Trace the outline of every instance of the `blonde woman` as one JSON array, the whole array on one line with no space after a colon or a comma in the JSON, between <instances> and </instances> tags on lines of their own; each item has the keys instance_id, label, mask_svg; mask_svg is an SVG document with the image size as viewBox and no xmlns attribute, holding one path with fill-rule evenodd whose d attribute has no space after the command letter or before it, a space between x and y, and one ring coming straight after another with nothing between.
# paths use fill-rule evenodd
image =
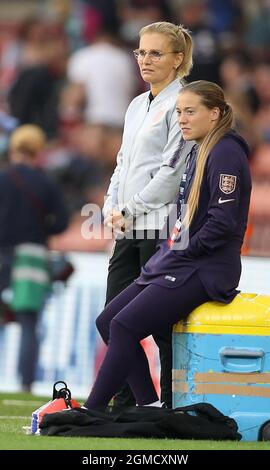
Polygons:
<instances>
[{"instance_id":1,"label":"blonde woman","mask_svg":"<svg viewBox=\"0 0 270 470\"><path fill-rule=\"evenodd\" d=\"M106 406L119 387L127 380L140 406L148 405L157 406L161 405L150 376L147 358L140 344L142 339L185 318L196 307L210 299L225 303L231 302L236 294L241 271L240 251L247 223L251 186L248 158L249 151L246 142L232 129L233 115L230 105L225 102L223 90L216 84L204 81L198 81L190 84L181 89L177 103L178 120L184 138L189 141L194 139L196 143L190 156L186 174L181 184L182 190L178 194L179 217L172 232L173 236L160 242L158 251L143 268L139 278L107 306L97 320L97 324L102 337L108 344L107 352L92 390L85 404L86 408L93 409ZM189 228L189 245L185 248L180 250L179 237ZM180 228L183 203L188 204L189 208Z\"/></svg>"},{"instance_id":2,"label":"blonde woman","mask_svg":"<svg viewBox=\"0 0 270 470\"><path fill-rule=\"evenodd\" d=\"M149 84L151 90L136 97L131 103L126 113L122 144L117 157L117 165L112 177L103 211L106 224L122 235L117 237L109 266L106 301L108 303L139 276L141 268L155 252L159 231L163 227L169 204L175 199L185 166L185 158L193 145L182 141L175 108L177 96L183 84L183 80L189 73L192 66L192 52L193 48L191 36L185 28L168 22L157 22L149 25L141 29L139 47L134 52L142 79ZM171 341L171 328L157 332L154 338L159 347L161 363L161 389L162 399L169 408L172 400L171 387L172 352ZM128 405L135 402L127 389L115 398L115 405Z\"/></svg>"}]
</instances>

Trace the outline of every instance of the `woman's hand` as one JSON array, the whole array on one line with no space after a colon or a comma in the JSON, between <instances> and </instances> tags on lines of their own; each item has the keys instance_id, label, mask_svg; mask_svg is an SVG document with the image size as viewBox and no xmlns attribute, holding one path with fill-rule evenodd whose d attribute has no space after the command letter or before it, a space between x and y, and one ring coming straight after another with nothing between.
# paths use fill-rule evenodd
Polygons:
<instances>
[{"instance_id":1,"label":"woman's hand","mask_svg":"<svg viewBox=\"0 0 270 470\"><path fill-rule=\"evenodd\" d=\"M107 215L104 221L104 225L112 229L115 234L123 233L124 230L125 220L121 212L117 210L113 209Z\"/></svg>"},{"instance_id":2,"label":"woman's hand","mask_svg":"<svg viewBox=\"0 0 270 470\"><path fill-rule=\"evenodd\" d=\"M126 218L124 218L121 212L121 211L116 210L114 209L109 212L104 221L104 225L112 229L115 235L122 234L128 230L131 224Z\"/></svg>"}]
</instances>

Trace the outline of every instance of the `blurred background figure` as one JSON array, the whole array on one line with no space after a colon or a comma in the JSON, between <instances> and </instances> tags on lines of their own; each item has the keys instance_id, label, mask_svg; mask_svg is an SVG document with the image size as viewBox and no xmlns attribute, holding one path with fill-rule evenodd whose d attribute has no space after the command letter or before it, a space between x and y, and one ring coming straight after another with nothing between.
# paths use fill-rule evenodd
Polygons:
<instances>
[{"instance_id":1,"label":"blurred background figure","mask_svg":"<svg viewBox=\"0 0 270 470\"><path fill-rule=\"evenodd\" d=\"M21 341L19 353L19 372L22 382L22 389L29 391L34 379L38 350L38 342L37 329L38 315L43 305L50 286L50 280L47 257L47 242L50 235L62 232L67 228L68 222L67 211L58 187L51 181L39 167L39 155L44 150L46 139L44 132L38 127L34 125L25 125L19 127L11 134L9 150L10 164L0 174L0 245L2 253L8 253L10 257L11 273L11 298L10 305L21 325Z\"/></svg>"},{"instance_id":2,"label":"blurred background figure","mask_svg":"<svg viewBox=\"0 0 270 470\"><path fill-rule=\"evenodd\" d=\"M138 84L137 74L132 59L122 47L118 40L116 35L113 36L109 31L101 31L92 43L72 54L67 65L67 75L69 83L64 92L61 109L63 120L63 114L74 119L80 120L83 117L87 123L107 125L118 127L123 127L125 113L130 101L137 90Z\"/></svg>"},{"instance_id":3,"label":"blurred background figure","mask_svg":"<svg viewBox=\"0 0 270 470\"><path fill-rule=\"evenodd\" d=\"M136 48L139 31L145 26L154 22L163 21L173 21L172 9L170 3L166 0L119 0L118 3L119 7L120 25L119 31L122 38L132 49Z\"/></svg>"},{"instance_id":4,"label":"blurred background figure","mask_svg":"<svg viewBox=\"0 0 270 470\"><path fill-rule=\"evenodd\" d=\"M5 289L9 287L10 278L11 260L13 252L13 247L6 247L2 250L0 246L0 325L14 318L12 314L5 304L2 299L2 294ZM0 168L5 167L8 156L8 150L10 133L17 127L18 123L17 119L13 118L3 111L0 111Z\"/></svg>"},{"instance_id":5,"label":"blurred background figure","mask_svg":"<svg viewBox=\"0 0 270 470\"><path fill-rule=\"evenodd\" d=\"M245 4L246 16L246 22L244 30L244 45L251 53L255 61L268 62L269 64L270 56L269 46L270 38L270 5L269 0L253 0L246 2L243 0L239 2Z\"/></svg>"},{"instance_id":6,"label":"blurred background figure","mask_svg":"<svg viewBox=\"0 0 270 470\"><path fill-rule=\"evenodd\" d=\"M180 6L176 9L176 20L183 24L191 31L194 44L194 51L193 56L194 60L193 65L188 81L192 81L200 79L209 80L216 82L219 82L219 65L220 59L219 55L220 51L220 45L218 35L217 33L208 21L208 13L206 1L198 0L183 0L175 4Z\"/></svg>"},{"instance_id":7,"label":"blurred background figure","mask_svg":"<svg viewBox=\"0 0 270 470\"><path fill-rule=\"evenodd\" d=\"M57 29L50 28L43 22L31 23L31 28L27 38L28 42L24 44L22 51L21 64L17 71L16 77L11 86L8 93L8 101L11 114L17 118L21 124L35 124L41 127L50 139L57 137L58 131L58 109L61 89L63 80L66 72L67 50L65 39L60 35Z\"/></svg>"},{"instance_id":8,"label":"blurred background figure","mask_svg":"<svg viewBox=\"0 0 270 470\"><path fill-rule=\"evenodd\" d=\"M236 117L236 126L238 131L248 142L252 149L257 145L259 136L257 131L254 127L254 116L259 108L259 97L253 82L253 68L254 64L248 52L244 51L235 51L225 55L220 66L220 80L223 86L227 101L233 106Z\"/></svg>"}]
</instances>

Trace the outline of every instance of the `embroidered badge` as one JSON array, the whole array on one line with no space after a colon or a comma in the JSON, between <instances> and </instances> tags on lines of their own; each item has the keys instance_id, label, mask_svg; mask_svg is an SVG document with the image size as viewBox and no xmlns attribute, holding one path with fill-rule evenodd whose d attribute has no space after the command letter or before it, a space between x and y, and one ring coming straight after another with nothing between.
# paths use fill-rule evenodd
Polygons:
<instances>
[{"instance_id":1,"label":"embroidered badge","mask_svg":"<svg viewBox=\"0 0 270 470\"><path fill-rule=\"evenodd\" d=\"M221 174L220 175L219 187L222 192L226 194L230 194L235 191L236 185L237 177L233 175Z\"/></svg>"}]
</instances>

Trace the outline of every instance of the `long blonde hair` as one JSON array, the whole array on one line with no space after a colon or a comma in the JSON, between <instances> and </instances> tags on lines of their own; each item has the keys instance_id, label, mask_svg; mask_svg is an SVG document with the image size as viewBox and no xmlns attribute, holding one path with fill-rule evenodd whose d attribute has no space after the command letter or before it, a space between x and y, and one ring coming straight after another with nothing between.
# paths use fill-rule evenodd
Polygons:
<instances>
[{"instance_id":1,"label":"long blonde hair","mask_svg":"<svg viewBox=\"0 0 270 470\"><path fill-rule=\"evenodd\" d=\"M210 110L216 107L220 109L220 118L217 122L216 126L208 133L200 144L197 157L195 174L191 190L187 201L188 207L188 211L183 222L186 227L190 226L198 206L202 181L207 160L210 152L217 143L229 130L232 126L233 122L233 112L231 106L226 103L223 90L216 84L208 81L200 80L191 83L183 87L180 91L180 95L186 91L191 92L201 97L201 103Z\"/></svg>"},{"instance_id":2,"label":"long blonde hair","mask_svg":"<svg viewBox=\"0 0 270 470\"><path fill-rule=\"evenodd\" d=\"M163 21L164 22L157 22L150 24L146 26L141 29L139 34L140 38L147 33L158 33L163 34L167 36L171 42L172 48L175 51L183 53L183 61L179 66L177 70L177 75L180 80L189 75L191 69L193 64L193 60L192 56L193 52L193 42L189 31L181 25L176 25L172 23Z\"/></svg>"}]
</instances>

